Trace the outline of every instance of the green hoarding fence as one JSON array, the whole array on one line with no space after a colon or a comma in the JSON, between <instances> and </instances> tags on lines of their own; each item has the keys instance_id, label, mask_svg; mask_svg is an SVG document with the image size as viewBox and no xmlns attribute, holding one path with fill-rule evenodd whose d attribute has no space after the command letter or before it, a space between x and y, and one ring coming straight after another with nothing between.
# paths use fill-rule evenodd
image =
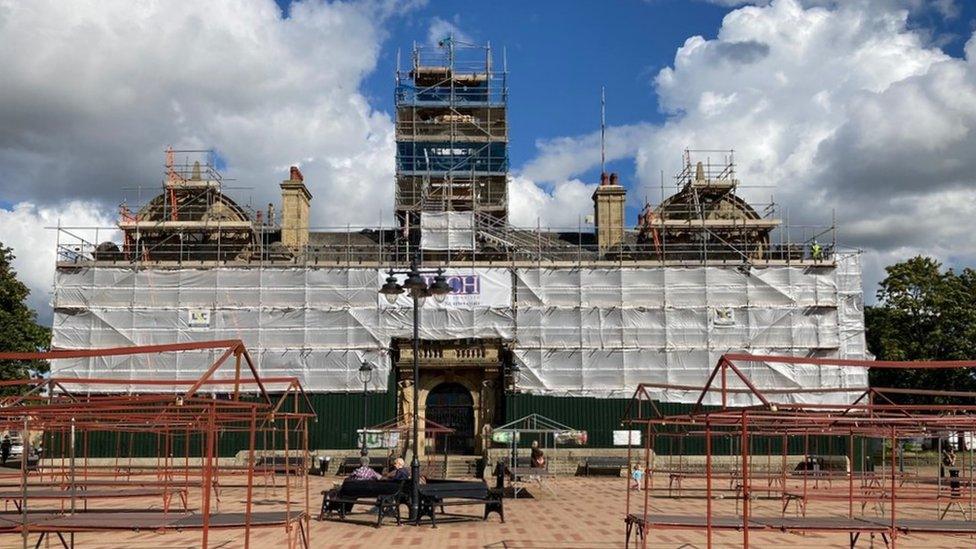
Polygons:
<instances>
[{"instance_id":1,"label":"green hoarding fence","mask_svg":"<svg viewBox=\"0 0 976 549\"><path fill-rule=\"evenodd\" d=\"M498 421L498 425L533 413L537 413L575 429L585 430L589 433L587 447L600 448L613 447L612 432L626 428L621 424L631 399L607 399L588 397L571 397L517 394L510 394L505 397L504 421ZM791 455L802 455L807 444L811 455L847 455L849 441L847 436L811 436L808 443L802 437L791 437L787 443L787 453ZM653 448L658 455L705 455L705 437L679 437L657 436ZM753 436L750 442L750 453L757 458L774 457L782 454L782 437ZM712 443L713 455L741 455L741 442L739 437L725 437L715 436ZM694 405L656 402L657 409L664 415L688 414ZM854 469L860 468L861 443L855 439Z\"/></svg>"},{"instance_id":2,"label":"green hoarding fence","mask_svg":"<svg viewBox=\"0 0 976 549\"><path fill-rule=\"evenodd\" d=\"M625 429L621 423L630 400L625 398L612 399L516 394L509 394L504 397L502 413L496 415L496 426L535 413L573 428L587 431L589 448L612 448L612 431ZM307 395L318 418L309 425L309 449L354 449L358 444L356 431L363 426L363 393L315 393ZM157 435L99 432L87 434L88 455L92 457L154 457L160 455L160 439ZM659 455L700 455L705 453L704 437L673 437L657 436L654 451ZM395 389L368 395L368 425L376 425L397 416L397 397ZM848 436L823 437L810 437L809 452L815 455L847 455ZM218 440L218 456L228 457L248 448L247 433L222 433ZM782 437L757 437L752 437L750 452L756 457L782 454ZM716 455L739 454L741 449L738 437L714 437L712 452ZM693 409L691 404L656 403L659 410L666 415L686 413ZM59 457L62 444L59 438L48 436L45 445L45 455ZM787 450L792 456L804 453L804 440L800 437L791 437ZM193 435L190 442L191 456L198 456L202 445L200 435ZM854 441L854 469L860 468L862 446L859 440ZM174 441L176 455L183 456L186 440L179 435ZM85 437L79 433L77 453L81 456ZM294 433L294 447L300 447L300 433ZM387 387L395 387L392 374ZM261 449L266 443L259 439L257 446ZM282 442L279 438L275 441L280 449Z\"/></svg>"},{"instance_id":3,"label":"green hoarding fence","mask_svg":"<svg viewBox=\"0 0 976 549\"><path fill-rule=\"evenodd\" d=\"M356 430L363 427L363 414L364 394L359 393L313 393L307 395L318 418L309 424L309 449L352 449L358 446ZM161 455L161 436L151 433L79 432L77 436L77 455L82 456L87 445L87 456L101 458L155 457ZM396 391L389 391L382 393L368 393L368 425L375 425L396 417ZM223 432L218 437L218 456L230 457L249 448L248 432ZM59 457L66 446L58 435L47 435L44 444L46 457ZM190 452L191 457L199 457L202 446L201 434L191 435ZM186 451L185 436L179 435L173 440L174 454L182 457ZM258 433L257 449L266 445L271 446L272 434ZM301 433L295 432L289 435L290 447L301 448ZM278 448L282 448L283 441L280 430L275 436L275 442Z\"/></svg>"}]
</instances>

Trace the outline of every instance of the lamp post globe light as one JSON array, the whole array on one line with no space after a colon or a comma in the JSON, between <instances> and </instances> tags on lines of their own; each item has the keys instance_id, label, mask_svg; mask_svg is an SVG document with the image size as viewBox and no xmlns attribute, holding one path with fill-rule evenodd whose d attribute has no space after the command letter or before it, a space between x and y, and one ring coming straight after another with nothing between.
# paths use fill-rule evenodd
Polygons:
<instances>
[{"instance_id":1,"label":"lamp post globe light","mask_svg":"<svg viewBox=\"0 0 976 549\"><path fill-rule=\"evenodd\" d=\"M372 365L364 361L358 371L359 380L364 384L363 396L364 408L363 423L361 453L362 457L368 455L367 443L368 411L368 385L371 380L373 369Z\"/></svg>"},{"instance_id":2,"label":"lamp post globe light","mask_svg":"<svg viewBox=\"0 0 976 549\"><path fill-rule=\"evenodd\" d=\"M452 291L452 287L447 283L446 279L439 269L438 272L428 289L438 303L443 303L448 295Z\"/></svg>"},{"instance_id":3,"label":"lamp post globe light","mask_svg":"<svg viewBox=\"0 0 976 549\"><path fill-rule=\"evenodd\" d=\"M419 521L419 478L420 474L419 447L419 340L420 310L429 295L441 304L452 289L443 274L443 269L421 271L417 266L417 260L412 260L408 271L390 270L384 284L380 287L379 291L391 305L395 304L401 294L407 292L412 301L413 310L412 365L413 372L412 395L413 406L412 421L412 447L411 474L412 494L410 510L410 518ZM429 285L422 274L435 274L433 280ZM405 275L406 277L402 285L398 283L396 275Z\"/></svg>"}]
</instances>

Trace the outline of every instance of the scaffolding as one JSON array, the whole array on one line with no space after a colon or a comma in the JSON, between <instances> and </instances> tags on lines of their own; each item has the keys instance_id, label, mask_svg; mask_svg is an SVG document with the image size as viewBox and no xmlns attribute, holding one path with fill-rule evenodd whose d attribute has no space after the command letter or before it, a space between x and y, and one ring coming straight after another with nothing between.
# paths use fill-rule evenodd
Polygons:
<instances>
[{"instance_id":1,"label":"scaffolding","mask_svg":"<svg viewBox=\"0 0 976 549\"><path fill-rule=\"evenodd\" d=\"M427 266L462 267L508 266L581 267L701 266L712 265L746 269L765 266L831 267L835 265L837 256L857 251L834 243L835 228L830 225L779 225L771 234L769 244L736 243L734 248L716 238L690 243L661 236L659 246L649 243L641 229L625 231L620 244L608 254L601 254L592 230L584 226L520 228L497 222L469 228L472 224L452 225L452 234L443 238L449 247L428 249L408 242L422 242L420 226L405 229L389 226L346 225L339 227L318 226L311 229L308 245L285 250L276 242L263 238L244 248L228 248L226 241L213 239L188 245L177 233L168 240L157 242L144 253L135 253L115 226L55 226L58 267L107 266L148 268L209 267L358 267L403 268L414 259ZM814 258L811 243L818 238L822 245L822 256ZM725 225L730 229L749 227L731 220ZM682 221L682 228L692 225Z\"/></svg>"},{"instance_id":2,"label":"scaffolding","mask_svg":"<svg viewBox=\"0 0 976 549\"><path fill-rule=\"evenodd\" d=\"M92 252L101 259L114 260L130 260L137 259L171 261L190 257L214 261L224 261L244 257L256 243L256 227L251 215L221 191L224 179L216 167L216 156L212 150L175 150L170 146L165 152L165 170L161 193L133 213L125 202L120 205L118 227L123 233L122 243L102 242Z\"/></svg>"},{"instance_id":3,"label":"scaffolding","mask_svg":"<svg viewBox=\"0 0 976 549\"><path fill-rule=\"evenodd\" d=\"M669 382L684 374L696 380L721 352L749 351L861 358L865 356L859 253L827 245L816 256L806 244L789 240L798 233L811 240L833 232L833 228L781 226L768 209L762 215L734 194L738 186L731 158L719 168L686 157L678 193L653 211L646 211L636 231L625 231L613 249L599 248L595 234L579 225L565 230L516 228L486 212L425 212L420 225L310 231L307 245L285 249L269 237L274 225L256 224L262 237L228 254L220 240L183 245L184 238L158 240L146 253L125 253L133 246L83 238L92 232L64 226L58 230L54 341L61 346L148 344L176 331L185 339L240 337L258 349L259 364L279 364L321 392L357 390L354 371L365 361L388 373L387 354L393 340L410 336L406 306L386 307L375 293L389 270L418 259L420 265L443 268L457 285L454 297L424 317L423 340L481 339L502 342L531 375L526 389L543 394L583 394L605 397L625 395L640 373ZM70 366L78 372L124 371L137 376L146 366L135 362L79 362ZM166 192L150 204L161 204L150 223L163 227L173 218ZM191 167L166 178L177 186L204 180L202 168ZM195 369L192 361L156 364L156 369L177 374ZM126 242L139 232L120 224ZM810 379L816 386L831 386L836 379ZM230 202L217 192L214 203ZM184 233L175 227L168 237Z\"/></svg>"},{"instance_id":4,"label":"scaffolding","mask_svg":"<svg viewBox=\"0 0 976 549\"><path fill-rule=\"evenodd\" d=\"M418 202L405 210L399 198L395 226L311 227L304 245L283 245L273 205L268 205L267 216L240 206L222 192L222 181L213 151L175 151L167 148L163 191L133 214L123 201L117 228L59 226L56 245L59 267L95 264L146 267L293 266L402 267L413 261L435 266L599 267L684 266L719 265L747 269L764 266L833 266L838 251L835 225L791 225L778 218L775 203L753 206L735 194L739 186L732 151L724 151L725 161L714 165L709 156L717 151L685 151L682 169L675 177L678 192L663 198L656 207L647 202L633 229L621 226L615 244L600 246L595 229L585 226L581 217L576 227L516 227L507 223L504 200L463 204L449 200L438 206ZM415 117L417 99L404 110ZM419 64L410 74L429 66ZM439 124L428 120L428 130ZM499 179L504 189L505 170ZM450 180L450 170L442 174Z\"/></svg>"},{"instance_id":5,"label":"scaffolding","mask_svg":"<svg viewBox=\"0 0 976 549\"><path fill-rule=\"evenodd\" d=\"M398 222L403 226L419 226L421 212L465 211L478 213L504 221L507 217L508 136L507 113L507 70L494 70L490 43L484 46L466 43L449 36L433 47L414 44L409 71L402 70L398 62L396 74L396 211Z\"/></svg>"},{"instance_id":6,"label":"scaffolding","mask_svg":"<svg viewBox=\"0 0 976 549\"><path fill-rule=\"evenodd\" d=\"M807 258L822 260L837 246L834 225L790 234L790 227L778 217L775 203L751 205L736 194L742 183L737 179L734 150L689 150L684 150L681 169L674 177L676 192L666 197L663 177L661 184L661 202L655 207L647 202L638 217L636 242L631 253L644 257L675 260L738 261L746 265L778 256L789 259ZM721 161L713 164L711 155L720 155ZM779 243L772 234L778 230ZM802 236L799 241L791 236Z\"/></svg>"}]
</instances>

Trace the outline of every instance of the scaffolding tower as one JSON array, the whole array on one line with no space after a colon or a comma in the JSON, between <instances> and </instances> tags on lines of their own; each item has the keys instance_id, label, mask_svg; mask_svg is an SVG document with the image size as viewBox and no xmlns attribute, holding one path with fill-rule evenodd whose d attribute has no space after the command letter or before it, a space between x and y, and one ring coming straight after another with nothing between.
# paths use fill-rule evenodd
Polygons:
<instances>
[{"instance_id":1,"label":"scaffolding tower","mask_svg":"<svg viewBox=\"0 0 976 549\"><path fill-rule=\"evenodd\" d=\"M397 155L396 162L396 212L398 221L404 228L419 226L421 212L471 212L481 222L492 221L498 225L507 222L507 177L509 168L507 110L507 70L494 71L491 46L468 44L449 36L434 46L413 46L410 68L404 73L397 65L395 90Z\"/></svg>"}]
</instances>

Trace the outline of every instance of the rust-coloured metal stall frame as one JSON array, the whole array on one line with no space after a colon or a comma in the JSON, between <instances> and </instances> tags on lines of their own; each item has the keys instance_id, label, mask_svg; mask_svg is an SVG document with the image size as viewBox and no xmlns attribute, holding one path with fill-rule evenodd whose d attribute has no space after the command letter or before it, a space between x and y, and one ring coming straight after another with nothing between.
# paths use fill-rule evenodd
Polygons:
<instances>
[{"instance_id":1,"label":"rust-coloured metal stall frame","mask_svg":"<svg viewBox=\"0 0 976 549\"><path fill-rule=\"evenodd\" d=\"M49 360L155 354L196 350L214 350L221 354L200 376L193 379L130 379L53 377L0 382L0 387L19 387L17 394L0 398L0 429L22 431L24 440L20 471L13 486L20 490L18 517L2 517L0 533L20 533L25 548L32 531L42 538L53 533L67 547L66 532L74 546L74 533L136 529L201 531L201 546L207 548L211 529L244 529L244 547L250 547L252 528L284 526L288 547L309 546L310 495L306 475L309 468L308 423L316 417L297 377L261 377L241 340L214 341L82 350L58 350L30 353L1 352L0 360ZM114 468L102 469L89 463L89 434L101 434L156 436L157 456L152 478L144 472L133 473L131 458L124 479L119 479L118 447ZM76 507L88 487L161 490L165 502L161 512L127 513L81 512ZM253 504L255 473L268 473L258 467L258 435L262 435L264 453L285 453L284 511L254 513ZM227 474L246 475L244 513L219 513L220 477ZM246 438L247 459L243 466L222 465L217 455L218 437L230 433ZM69 510L34 510L30 504L32 491L53 488L69 491ZM201 514L187 514L169 510L170 494L188 494L191 488L200 488ZM29 467L32 431L61 453L60 458L47 457L35 467ZM216 376L233 356L233 377ZM78 465L78 436L82 439L82 463ZM292 455L301 457L295 476ZM293 502L293 483L298 494L303 503Z\"/></svg>"},{"instance_id":2,"label":"rust-coloured metal stall frame","mask_svg":"<svg viewBox=\"0 0 976 549\"><path fill-rule=\"evenodd\" d=\"M385 435L389 433L398 433L398 447L389 449L395 451L398 457L404 457L412 428L412 414L408 412L367 428L366 433L380 433ZM430 471L432 466L438 458L438 454L432 450L436 447L436 439L438 435L448 436L455 433L455 429L447 427L431 420L425 418L421 420L423 424L421 428L424 433L426 444L430 446L429 450L425 452L426 462L423 466L426 470L422 470L422 477L431 477ZM443 462L444 471L446 471L448 454L444 453L440 457Z\"/></svg>"},{"instance_id":3,"label":"rust-coloured metal stall frame","mask_svg":"<svg viewBox=\"0 0 976 549\"><path fill-rule=\"evenodd\" d=\"M934 369L976 368L976 361L899 362L741 354L723 354L703 388L650 383L638 386L622 420L629 429L639 428L644 435L642 460L646 469L642 503L627 490L625 524L627 546L633 538L643 548L652 529L683 529L704 531L709 549L713 547L715 530L741 531L743 548L750 547L750 533L771 531L847 533L853 548L862 534L880 535L894 548L902 534L976 534L976 520L971 511L964 521L934 520L898 517L898 503L934 502L939 510L943 473L935 477L936 490L918 485L922 480L898 471L898 440L917 437L941 438L949 433L976 432L976 403L976 392L894 389L859 387L832 389L759 389L740 367L744 363L820 366L847 368ZM698 478L704 480L705 513L693 516L655 515L649 512L654 490L654 473L676 471L656 469L651 455L657 437L694 437L705 440L705 466ZM804 443L804 461L810 459L810 437L844 437L848 442L848 469L840 475L807 470L786 471L787 441L800 437ZM887 471L855 473L853 465L854 437L864 440L875 439L890 444ZM782 437L782 469L776 473L755 474L752 461L753 437ZM690 413L664 415L651 395L659 389L700 390L700 395ZM718 436L738 440L739 450L734 457L738 469L727 475L715 473L713 440ZM737 516L715 515L712 503L718 491L715 480L734 480ZM778 493L784 504L781 517L753 516L751 507L756 492ZM819 500L848 502L846 516L807 517L806 503ZM886 502L891 514L883 520L855 516L854 505L863 502ZM967 400L968 404L898 404L892 396L906 394ZM812 493L811 481L829 480L838 476L847 482L845 493ZM970 453L968 485L963 492L961 478L953 486L952 498L968 497L973 509L974 482L973 457ZM786 505L791 500L798 500L804 516L785 517ZM877 488L871 498L855 492L855 479ZM730 406L731 395L749 394L751 405ZM830 392L858 395L849 402L830 402ZM720 405L706 408L706 396L718 392ZM633 463L632 447L628 447L628 462ZM756 481L766 481L765 488L753 486ZM789 482L797 482L801 486L791 490ZM882 468L886 462L882 444ZM908 480L916 486L905 487Z\"/></svg>"}]
</instances>

